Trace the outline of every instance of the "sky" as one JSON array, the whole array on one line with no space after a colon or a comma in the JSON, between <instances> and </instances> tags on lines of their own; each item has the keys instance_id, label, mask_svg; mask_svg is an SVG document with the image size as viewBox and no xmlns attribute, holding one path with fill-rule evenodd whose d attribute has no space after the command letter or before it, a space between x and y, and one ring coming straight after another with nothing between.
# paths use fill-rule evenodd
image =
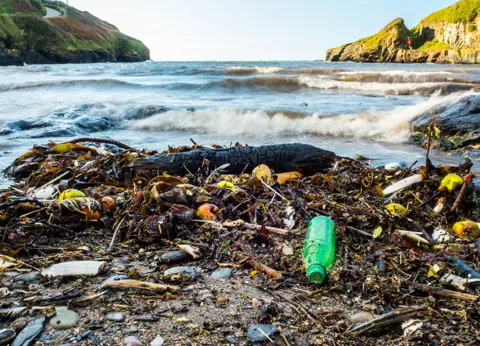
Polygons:
<instances>
[{"instance_id":1,"label":"sky","mask_svg":"<svg viewBox=\"0 0 480 346\"><path fill-rule=\"evenodd\" d=\"M117 26L121 31L142 41L150 48L152 60L163 61L181 61L288 60L315 60L324 58L326 49L338 46L376 33L393 19L403 17L408 27L413 27L424 17L435 11L454 3L454 0L404 0L400 1L382 0L134 0L69 0L70 5L89 12Z\"/></svg>"}]
</instances>

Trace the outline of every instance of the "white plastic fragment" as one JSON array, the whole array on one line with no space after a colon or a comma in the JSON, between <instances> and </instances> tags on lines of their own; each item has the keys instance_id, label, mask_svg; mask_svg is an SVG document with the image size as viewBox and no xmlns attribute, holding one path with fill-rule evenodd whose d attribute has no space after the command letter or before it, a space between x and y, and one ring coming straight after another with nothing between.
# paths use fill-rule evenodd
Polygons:
<instances>
[{"instance_id":1,"label":"white plastic fragment","mask_svg":"<svg viewBox=\"0 0 480 346\"><path fill-rule=\"evenodd\" d=\"M384 196L386 196L392 194L401 190L417 183L421 182L423 179L421 174L418 174L401 180L391 185L385 189L383 191Z\"/></svg>"},{"instance_id":2,"label":"white plastic fragment","mask_svg":"<svg viewBox=\"0 0 480 346\"><path fill-rule=\"evenodd\" d=\"M194 259L198 259L202 257L202 254L199 248L189 245L178 245L179 248L190 255Z\"/></svg>"},{"instance_id":3,"label":"white plastic fragment","mask_svg":"<svg viewBox=\"0 0 480 346\"><path fill-rule=\"evenodd\" d=\"M413 334L423 326L423 322L417 319L412 319L402 323L402 327L404 334L404 336L409 336Z\"/></svg>"},{"instance_id":4,"label":"white plastic fragment","mask_svg":"<svg viewBox=\"0 0 480 346\"><path fill-rule=\"evenodd\" d=\"M436 228L432 233L432 238L436 241L440 243L444 243L449 241L453 239L453 236L446 230L440 228Z\"/></svg>"},{"instance_id":5,"label":"white plastic fragment","mask_svg":"<svg viewBox=\"0 0 480 346\"><path fill-rule=\"evenodd\" d=\"M33 197L39 200L48 200L52 199L56 191L56 189L54 186L50 185L50 186L45 187L34 191L33 193Z\"/></svg>"},{"instance_id":6,"label":"white plastic fragment","mask_svg":"<svg viewBox=\"0 0 480 346\"><path fill-rule=\"evenodd\" d=\"M283 220L283 224L285 227L285 228L290 230L294 228L295 224L295 218L294 220L295 214L295 209L290 206L288 206L285 211L286 216Z\"/></svg>"},{"instance_id":7,"label":"white plastic fragment","mask_svg":"<svg viewBox=\"0 0 480 346\"><path fill-rule=\"evenodd\" d=\"M440 278L440 282L448 284L462 291L466 289L467 279L460 277L456 275L447 273Z\"/></svg>"},{"instance_id":8,"label":"white plastic fragment","mask_svg":"<svg viewBox=\"0 0 480 346\"><path fill-rule=\"evenodd\" d=\"M387 164L384 166L387 171L393 171L399 169L401 167L400 163L394 162Z\"/></svg>"},{"instance_id":9,"label":"white plastic fragment","mask_svg":"<svg viewBox=\"0 0 480 346\"><path fill-rule=\"evenodd\" d=\"M105 266L105 262L97 261L70 261L56 264L46 269L42 270L42 275L49 277L60 277L83 276L96 276L102 271Z\"/></svg>"}]
</instances>

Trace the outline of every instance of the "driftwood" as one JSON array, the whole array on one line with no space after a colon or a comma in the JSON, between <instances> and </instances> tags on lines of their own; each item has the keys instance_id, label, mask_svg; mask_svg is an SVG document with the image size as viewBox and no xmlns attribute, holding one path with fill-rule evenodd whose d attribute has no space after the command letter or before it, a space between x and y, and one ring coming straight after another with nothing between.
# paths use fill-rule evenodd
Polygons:
<instances>
[{"instance_id":1,"label":"driftwood","mask_svg":"<svg viewBox=\"0 0 480 346\"><path fill-rule=\"evenodd\" d=\"M405 284L416 290L426 292L434 295L446 297L456 299L467 301L471 301L476 302L479 298L479 296L450 290L421 284L408 281L405 282Z\"/></svg>"},{"instance_id":2,"label":"driftwood","mask_svg":"<svg viewBox=\"0 0 480 346\"><path fill-rule=\"evenodd\" d=\"M424 315L429 312L427 307L411 307L413 308L408 308L391 312L380 316L370 321L364 323L348 331L347 333L355 335L361 335L367 333L371 333L377 331L393 324L399 323L406 319L416 316L420 315Z\"/></svg>"},{"instance_id":3,"label":"driftwood","mask_svg":"<svg viewBox=\"0 0 480 346\"><path fill-rule=\"evenodd\" d=\"M253 168L261 164L265 164L277 172L299 171L305 174L311 174L331 168L336 156L333 152L327 151L310 145L300 144L282 144L253 147L234 147L222 149L210 149L206 148L171 154L159 154L144 158L136 159L133 164L134 169L138 172L157 171L180 175L196 172L206 164L212 170L223 165L230 164L222 171L229 174L239 174L245 172L251 172Z\"/></svg>"},{"instance_id":4,"label":"driftwood","mask_svg":"<svg viewBox=\"0 0 480 346\"><path fill-rule=\"evenodd\" d=\"M153 291L158 292L179 292L181 288L178 286L163 284L154 283L150 282L134 280L127 279L125 280L118 280L107 282L102 285L103 288L110 288L133 289L137 289Z\"/></svg>"}]
</instances>

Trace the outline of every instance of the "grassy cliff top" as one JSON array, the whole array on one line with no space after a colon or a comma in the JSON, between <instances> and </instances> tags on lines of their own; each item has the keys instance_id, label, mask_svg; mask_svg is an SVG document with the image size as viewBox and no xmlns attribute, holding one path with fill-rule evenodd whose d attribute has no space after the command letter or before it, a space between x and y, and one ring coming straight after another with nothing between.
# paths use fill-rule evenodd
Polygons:
<instances>
[{"instance_id":1,"label":"grassy cliff top","mask_svg":"<svg viewBox=\"0 0 480 346\"><path fill-rule=\"evenodd\" d=\"M386 40L396 39L400 35L408 33L408 30L404 23L404 20L401 18L397 18L391 22L383 28L376 34L366 38L361 39L354 43L359 43L364 45L373 47L377 46Z\"/></svg>"},{"instance_id":2,"label":"grassy cliff top","mask_svg":"<svg viewBox=\"0 0 480 346\"><path fill-rule=\"evenodd\" d=\"M102 55L112 57L116 56L118 61L141 61L149 59L149 50L143 43L122 33L114 26L98 18L87 12L62 4L62 8L66 9L68 15L49 18L44 18L41 11L42 7L38 7L37 13L32 10L38 3L44 6L40 0L0 0L0 39L8 49L16 49L20 46L34 47L36 51L48 56L57 55L64 55L74 56L80 52L95 52Z\"/></svg>"},{"instance_id":3,"label":"grassy cliff top","mask_svg":"<svg viewBox=\"0 0 480 346\"><path fill-rule=\"evenodd\" d=\"M425 26L434 23L438 22L461 23L468 23L474 21L476 17L480 14L480 0L461 0L456 3L448 7L433 13L421 21L418 26Z\"/></svg>"},{"instance_id":4,"label":"grassy cliff top","mask_svg":"<svg viewBox=\"0 0 480 346\"><path fill-rule=\"evenodd\" d=\"M0 0L0 14L14 14L18 13L35 15L42 16L46 15L46 10L42 0Z\"/></svg>"}]
</instances>

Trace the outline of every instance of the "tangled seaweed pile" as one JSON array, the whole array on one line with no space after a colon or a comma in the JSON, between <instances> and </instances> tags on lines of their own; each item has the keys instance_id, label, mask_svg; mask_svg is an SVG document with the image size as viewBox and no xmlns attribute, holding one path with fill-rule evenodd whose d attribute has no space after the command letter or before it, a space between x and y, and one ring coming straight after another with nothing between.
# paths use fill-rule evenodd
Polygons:
<instances>
[{"instance_id":1,"label":"tangled seaweed pile","mask_svg":"<svg viewBox=\"0 0 480 346\"><path fill-rule=\"evenodd\" d=\"M84 305L85 328L103 336L105 345L119 343L117 334L109 336L106 329L91 327L105 313L122 307L134 314L149 314L158 320L168 311L188 316L150 327L175 344L223 344L267 341L277 345L398 344L475 344L479 342L480 308L475 291L480 285L479 261L480 257L479 231L480 209L472 184L469 161L457 167L374 167L352 160L337 157L329 169L306 177L299 172L272 172L268 166L247 167L244 174L222 174L225 166L212 170L208 163L184 176L178 177L156 170L135 170L135 161L157 153L134 150L116 141L82 145L77 142L37 146L16 160L6 173L19 181L10 188L0 191L0 249L5 256L0 258L0 270L19 268L29 270L72 259L102 261L103 274L99 271L93 275L118 274L125 275L117 286L109 286L93 280L44 275L42 283L27 290L15 290L15 274L0 276L6 288L4 310L18 307L49 306L68 303L70 307ZM319 287L307 281L302 260L303 243L308 222L317 215L326 215L337 223L336 262L325 285ZM234 267L235 279L211 283L209 272ZM258 323L271 324L272 329L256 337L248 327ZM170 154L200 149L195 146L168 149ZM193 262L195 267L175 267L171 276L172 263ZM395 189L395 183L406 179L416 183ZM145 343L152 339L153 331L138 334ZM206 290L214 297L212 301L199 299ZM202 317L196 313L207 306L210 314ZM41 296L46 291L55 293L55 299ZM115 292L107 296L100 294L107 287ZM74 281L78 285L73 296L70 286ZM30 314L40 313L48 310L31 309ZM129 293L117 292L117 288L127 288ZM214 314L221 319L213 324ZM15 319L13 314L0 318Z\"/></svg>"}]
</instances>

